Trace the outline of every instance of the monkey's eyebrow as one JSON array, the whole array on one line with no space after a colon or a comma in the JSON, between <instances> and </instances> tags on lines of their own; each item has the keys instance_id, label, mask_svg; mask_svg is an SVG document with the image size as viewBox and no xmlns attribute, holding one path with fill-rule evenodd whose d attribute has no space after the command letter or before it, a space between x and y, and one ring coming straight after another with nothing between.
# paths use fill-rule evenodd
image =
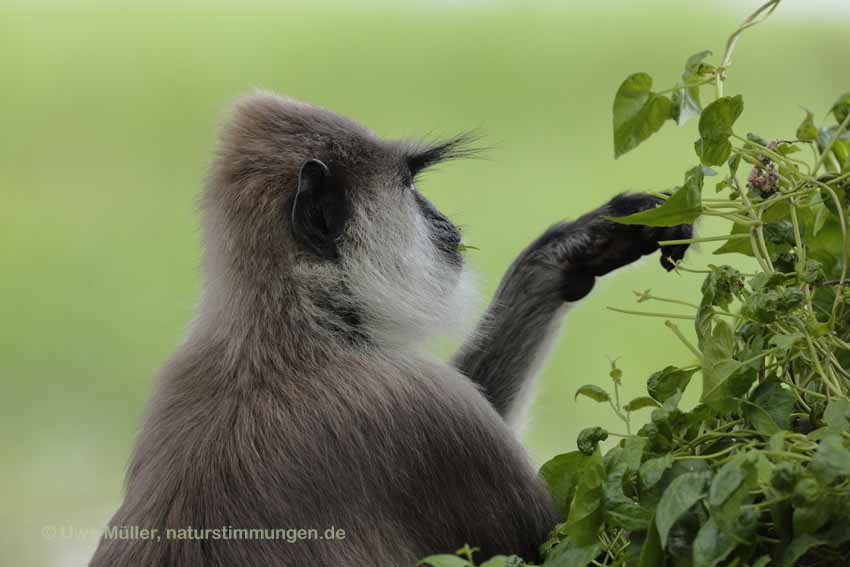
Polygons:
<instances>
[{"instance_id":1,"label":"monkey's eyebrow","mask_svg":"<svg viewBox=\"0 0 850 567\"><path fill-rule=\"evenodd\" d=\"M430 143L418 142L408 142L404 150L405 161L412 175L416 175L426 169L435 165L446 161L474 157L484 150L473 145L481 138L473 132L466 132L445 140Z\"/></svg>"}]
</instances>

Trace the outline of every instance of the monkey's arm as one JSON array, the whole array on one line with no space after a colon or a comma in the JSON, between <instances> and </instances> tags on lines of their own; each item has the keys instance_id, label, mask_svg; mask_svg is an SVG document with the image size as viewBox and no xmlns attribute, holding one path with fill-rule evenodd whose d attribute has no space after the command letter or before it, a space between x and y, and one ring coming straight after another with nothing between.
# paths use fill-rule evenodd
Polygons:
<instances>
[{"instance_id":1,"label":"monkey's arm","mask_svg":"<svg viewBox=\"0 0 850 567\"><path fill-rule=\"evenodd\" d=\"M623 216L655 206L660 200L647 194L619 195L605 205L571 222L563 222L552 226L526 248L514 261L503 278L491 303L474 333L462 346L452 361L455 367L480 386L484 394L506 420L513 421L522 410L533 381L558 333L563 318L570 305L586 296L591 290L597 278L657 250L659 241L690 238L692 231L690 225L662 228L618 224L604 218ZM671 260L682 259L687 246L672 246L662 248L662 265L669 270L674 266Z\"/></svg>"}]
</instances>

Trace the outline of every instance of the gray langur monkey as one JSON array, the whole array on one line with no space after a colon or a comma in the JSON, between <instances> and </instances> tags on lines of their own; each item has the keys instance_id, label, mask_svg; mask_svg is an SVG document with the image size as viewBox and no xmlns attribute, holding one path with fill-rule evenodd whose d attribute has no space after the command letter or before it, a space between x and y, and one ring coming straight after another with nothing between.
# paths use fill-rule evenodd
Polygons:
<instances>
[{"instance_id":1,"label":"gray langur monkey","mask_svg":"<svg viewBox=\"0 0 850 567\"><path fill-rule=\"evenodd\" d=\"M514 432L538 368L568 306L589 294L596 278L659 249L659 240L689 238L689 225L666 229L619 225L607 219L656 206L660 200L645 194L621 195L575 221L557 223L522 251L510 267L480 325L449 364L423 354L420 343L437 330L453 326L468 301L469 285L462 258L460 231L414 187L415 175L438 162L467 155L463 137L436 144L382 140L359 124L325 110L261 92L241 99L224 130L202 202L205 243L205 286L195 320L186 339L161 372L127 472L126 497L109 525L157 530L157 537L103 538L89 565L93 567L409 567L426 554L451 552L466 543L480 547L481 560L498 553L517 553L532 561L558 514ZM318 536L294 541L280 537L235 537L223 528L260 530L317 529ZM683 246L662 249L662 263L668 268L686 252ZM192 527L199 535L184 540L171 531ZM322 539L330 526L344 531L344 538Z\"/></svg>"}]
</instances>

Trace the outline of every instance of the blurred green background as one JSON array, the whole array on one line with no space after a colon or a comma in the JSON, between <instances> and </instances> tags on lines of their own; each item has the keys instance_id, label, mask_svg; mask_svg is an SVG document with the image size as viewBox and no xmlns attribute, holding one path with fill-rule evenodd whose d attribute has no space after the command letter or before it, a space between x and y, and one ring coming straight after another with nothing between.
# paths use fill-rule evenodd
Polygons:
<instances>
[{"instance_id":1,"label":"blurred green background","mask_svg":"<svg viewBox=\"0 0 850 567\"><path fill-rule=\"evenodd\" d=\"M254 87L272 89L351 115L385 136L447 135L479 127L492 147L485 159L452 164L428 175L419 187L465 228L485 299L514 255L551 222L583 213L620 191L670 188L695 161L691 147L697 125L667 126L653 141L614 162L609 111L617 84L630 72L648 71L661 89L676 82L686 56L703 49L719 50L736 23L760 4L754 1L531 2L302 3L238 2L234 3L0 2L0 371L0 487L0 565L61 567L86 564L97 538L48 539L42 527L71 524L81 529L102 527L121 500L123 473L154 374L184 334L198 295L199 238L196 199L212 149L215 128L232 98ZM689 355L658 319L640 319L606 311L604 306L634 307L633 290L650 288L659 295L693 299L700 278L663 274L654 258L601 283L592 297L572 312L542 380L525 440L537 461L573 448L577 431L594 423L622 431L608 408L571 396L581 383L608 383L609 357L619 357L626 397L642 393L647 375L668 363L688 363ZM802 0L787 0L770 21L741 39L726 93L744 93L747 107L739 125L769 137L792 137L804 104L821 116L850 80L850 20L835 1L832 15ZM711 261L710 247L690 253L694 267ZM723 226L705 226L703 234L721 233Z\"/></svg>"}]
</instances>

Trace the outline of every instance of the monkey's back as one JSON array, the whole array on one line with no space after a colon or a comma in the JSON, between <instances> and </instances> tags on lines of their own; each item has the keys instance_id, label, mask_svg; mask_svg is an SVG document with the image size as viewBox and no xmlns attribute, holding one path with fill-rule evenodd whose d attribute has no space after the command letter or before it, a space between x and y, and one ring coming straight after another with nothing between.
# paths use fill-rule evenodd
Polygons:
<instances>
[{"instance_id":1,"label":"monkey's back","mask_svg":"<svg viewBox=\"0 0 850 567\"><path fill-rule=\"evenodd\" d=\"M91 563L92 567L232 567L414 565L416 559L433 552L451 552L466 543L482 548L481 558L497 553L521 553L531 560L556 519L550 500L510 430L471 383L449 366L411 356L338 352L331 363L315 365L251 364L223 373L207 351L178 354L164 371L129 468L126 499L109 525L157 529L161 538L123 540L103 539ZM316 530L301 533L278 531L286 529ZM192 527L193 532L168 532ZM253 537L239 529L256 530Z\"/></svg>"}]
</instances>

